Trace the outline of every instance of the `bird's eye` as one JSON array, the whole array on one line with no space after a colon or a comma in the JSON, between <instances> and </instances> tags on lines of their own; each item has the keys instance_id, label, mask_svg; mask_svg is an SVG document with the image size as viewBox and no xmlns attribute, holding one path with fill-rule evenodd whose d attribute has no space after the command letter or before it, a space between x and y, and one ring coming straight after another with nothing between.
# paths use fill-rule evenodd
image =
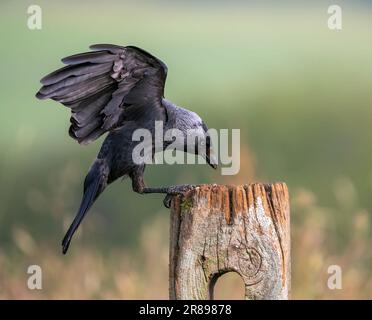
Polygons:
<instances>
[{"instance_id":1,"label":"bird's eye","mask_svg":"<svg viewBox=\"0 0 372 320\"><path fill-rule=\"evenodd\" d=\"M205 141L201 141L201 146L204 146L205 145Z\"/></svg>"}]
</instances>

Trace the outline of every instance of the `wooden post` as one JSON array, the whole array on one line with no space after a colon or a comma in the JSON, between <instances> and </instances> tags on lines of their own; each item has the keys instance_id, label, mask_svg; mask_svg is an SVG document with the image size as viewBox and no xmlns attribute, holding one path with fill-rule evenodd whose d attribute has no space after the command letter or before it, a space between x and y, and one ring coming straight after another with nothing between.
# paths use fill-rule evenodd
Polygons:
<instances>
[{"instance_id":1,"label":"wooden post","mask_svg":"<svg viewBox=\"0 0 372 320\"><path fill-rule=\"evenodd\" d=\"M242 186L201 185L189 191L183 196L173 197L171 209L170 244L170 268L169 281L170 299L213 299L213 293L214 285L219 276L227 272L233 271L238 273L245 283L245 299L288 299L290 287L290 221L288 191L285 183L265 184L256 183Z\"/></svg>"}]
</instances>

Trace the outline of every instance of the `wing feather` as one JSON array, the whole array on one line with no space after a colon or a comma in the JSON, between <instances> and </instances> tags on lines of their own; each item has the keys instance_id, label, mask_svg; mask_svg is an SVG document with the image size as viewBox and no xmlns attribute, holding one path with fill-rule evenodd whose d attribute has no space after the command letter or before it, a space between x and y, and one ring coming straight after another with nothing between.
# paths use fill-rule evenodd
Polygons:
<instances>
[{"instance_id":1,"label":"wing feather","mask_svg":"<svg viewBox=\"0 0 372 320\"><path fill-rule=\"evenodd\" d=\"M164 88L167 72L165 64L155 57L140 48L129 46L125 47L109 44L97 44L90 47L93 51L73 55L62 59L66 66L55 71L41 79L42 87L36 95L40 100L49 98L57 101L72 109L71 114L69 134L80 143L88 143L96 139L103 134L120 126L125 121L144 116L143 112L165 112L161 102L164 92Z\"/></svg>"},{"instance_id":2,"label":"wing feather","mask_svg":"<svg viewBox=\"0 0 372 320\"><path fill-rule=\"evenodd\" d=\"M111 54L110 52L106 51L97 51L95 52L89 52L77 54L66 57L60 60L65 64L72 65L74 65L88 62L91 63L107 63L112 62L117 58L115 54Z\"/></svg>"},{"instance_id":3,"label":"wing feather","mask_svg":"<svg viewBox=\"0 0 372 320\"><path fill-rule=\"evenodd\" d=\"M75 65L69 65L61 68L53 72L41 79L41 82L44 86L53 84L58 82L70 76L77 76L91 73L92 74L100 74L105 73L110 71L113 65L109 63L103 64L97 64L85 63L77 66Z\"/></svg>"}]
</instances>

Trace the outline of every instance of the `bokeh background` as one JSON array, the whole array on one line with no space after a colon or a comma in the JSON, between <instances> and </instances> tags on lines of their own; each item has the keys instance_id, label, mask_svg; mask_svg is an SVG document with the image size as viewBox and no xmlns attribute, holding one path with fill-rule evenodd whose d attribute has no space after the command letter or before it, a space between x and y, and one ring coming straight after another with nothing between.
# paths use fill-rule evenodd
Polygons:
<instances>
[{"instance_id":1,"label":"bokeh background","mask_svg":"<svg viewBox=\"0 0 372 320\"><path fill-rule=\"evenodd\" d=\"M256 1L251 2L197 1L80 1L4 1L0 2L0 91L0 299L78 298L168 299L168 245L169 213L162 205L162 197L157 195L142 196L132 192L128 180L115 182L98 200L80 229L67 256L62 256L60 242L80 203L83 180L102 142L82 147L68 137L69 111L53 101L37 101L35 96L41 77L62 65L58 59L71 54L86 51L90 43L132 44L146 49L166 62L169 68L166 90L167 98L200 114L212 128L241 128L241 170L237 176L225 176L204 166L149 166L145 176L149 185L167 185L181 183L247 183L255 181L285 181L290 188L292 229L292 299L372 299L371 219L372 215L372 62L372 8L368 1ZM227 275L218 280L216 296L220 298L243 298L242 281L237 277ZM42 30L28 30L27 25L27 7L32 4L39 4L44 12ZM39 264L43 271L43 290L30 291L27 287L27 266ZM343 31L330 31L327 26L329 4L339 4L343 10ZM338 264L343 270L343 290L331 290L327 288L328 266Z\"/></svg>"}]
</instances>

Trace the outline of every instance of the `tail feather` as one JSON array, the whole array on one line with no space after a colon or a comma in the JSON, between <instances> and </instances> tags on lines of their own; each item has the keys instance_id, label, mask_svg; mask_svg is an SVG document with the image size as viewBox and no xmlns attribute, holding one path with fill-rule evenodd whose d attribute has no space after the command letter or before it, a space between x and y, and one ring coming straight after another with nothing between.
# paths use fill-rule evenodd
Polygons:
<instances>
[{"instance_id":1,"label":"tail feather","mask_svg":"<svg viewBox=\"0 0 372 320\"><path fill-rule=\"evenodd\" d=\"M85 180L84 187L84 193L82 201L79 209L77 214L62 241L62 249L64 255L67 252L72 238L86 214L105 187L107 182L107 167L100 161L102 160L97 160L92 167Z\"/></svg>"}]
</instances>

